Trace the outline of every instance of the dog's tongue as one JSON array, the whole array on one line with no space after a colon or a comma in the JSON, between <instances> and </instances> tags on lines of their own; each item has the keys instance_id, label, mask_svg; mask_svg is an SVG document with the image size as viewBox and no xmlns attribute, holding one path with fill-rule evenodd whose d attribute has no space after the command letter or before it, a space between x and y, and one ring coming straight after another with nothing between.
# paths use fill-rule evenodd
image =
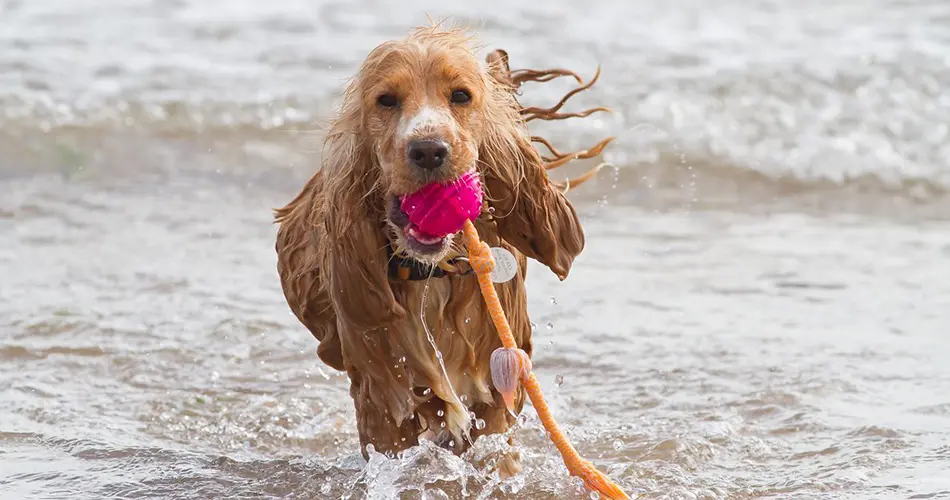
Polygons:
<instances>
[{"instance_id":1,"label":"dog's tongue","mask_svg":"<svg viewBox=\"0 0 950 500\"><path fill-rule=\"evenodd\" d=\"M401 201L401 208L407 215L415 230L428 238L439 238L459 232L467 220L474 220L481 212L483 195L481 181L477 172L473 169L449 184L432 183L414 193L404 196Z\"/></svg>"}]
</instances>

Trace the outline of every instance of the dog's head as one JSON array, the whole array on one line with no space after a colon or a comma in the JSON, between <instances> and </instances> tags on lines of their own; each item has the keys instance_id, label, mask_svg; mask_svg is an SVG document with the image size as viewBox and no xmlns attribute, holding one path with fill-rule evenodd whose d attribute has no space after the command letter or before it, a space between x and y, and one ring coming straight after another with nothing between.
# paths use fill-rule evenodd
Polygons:
<instances>
[{"instance_id":1,"label":"dog's head","mask_svg":"<svg viewBox=\"0 0 950 500\"><path fill-rule=\"evenodd\" d=\"M424 261L435 262L442 258L450 246L452 235L425 236L411 230L405 213L400 208L398 200L432 182L449 183L477 167L479 152L486 139L486 130L493 125L487 121L493 114L488 108L496 105L492 96L493 82L462 32L452 30L446 31L436 28L422 28L414 31L405 39L387 42L375 48L364 61L347 94L349 115L342 119L350 121L344 125L362 145L376 180L378 194L382 200L392 242L398 249Z\"/></svg>"}]
</instances>

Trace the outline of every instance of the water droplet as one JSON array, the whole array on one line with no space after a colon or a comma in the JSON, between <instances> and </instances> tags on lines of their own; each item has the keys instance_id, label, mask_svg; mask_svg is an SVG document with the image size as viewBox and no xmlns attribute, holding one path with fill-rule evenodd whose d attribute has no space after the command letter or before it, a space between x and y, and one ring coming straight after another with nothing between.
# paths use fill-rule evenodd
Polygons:
<instances>
[{"instance_id":1,"label":"water droplet","mask_svg":"<svg viewBox=\"0 0 950 500\"><path fill-rule=\"evenodd\" d=\"M557 387L559 387L563 385L564 381L564 376L561 374L557 374L555 378L555 383Z\"/></svg>"},{"instance_id":2,"label":"water droplet","mask_svg":"<svg viewBox=\"0 0 950 500\"><path fill-rule=\"evenodd\" d=\"M552 296L550 299L552 305L557 305L558 303L556 298Z\"/></svg>"},{"instance_id":3,"label":"water droplet","mask_svg":"<svg viewBox=\"0 0 950 500\"><path fill-rule=\"evenodd\" d=\"M432 393L432 392L431 388L427 388L423 391L423 395L428 395Z\"/></svg>"},{"instance_id":4,"label":"water droplet","mask_svg":"<svg viewBox=\"0 0 950 500\"><path fill-rule=\"evenodd\" d=\"M213 371L211 375L211 380L213 381L217 381L220 377L220 375L218 371Z\"/></svg>"},{"instance_id":5,"label":"water droplet","mask_svg":"<svg viewBox=\"0 0 950 500\"><path fill-rule=\"evenodd\" d=\"M482 419L476 419L475 421L475 425L476 429L481 430L485 429L486 425L487 425L485 421Z\"/></svg>"},{"instance_id":6,"label":"water droplet","mask_svg":"<svg viewBox=\"0 0 950 500\"><path fill-rule=\"evenodd\" d=\"M444 416L444 412L443 410L439 410L438 409L437 414L439 417L443 417Z\"/></svg>"},{"instance_id":7,"label":"water droplet","mask_svg":"<svg viewBox=\"0 0 950 500\"><path fill-rule=\"evenodd\" d=\"M506 480L505 482L501 484L499 488L504 492L510 494L518 494L524 487L526 483L525 474L520 474Z\"/></svg>"},{"instance_id":8,"label":"water droplet","mask_svg":"<svg viewBox=\"0 0 950 500\"><path fill-rule=\"evenodd\" d=\"M464 323L467 324L471 322L471 318L469 317L468 317L464 319Z\"/></svg>"},{"instance_id":9,"label":"water droplet","mask_svg":"<svg viewBox=\"0 0 950 500\"><path fill-rule=\"evenodd\" d=\"M593 500L600 500L601 497L599 493L595 491L590 493L590 499Z\"/></svg>"},{"instance_id":10,"label":"water droplet","mask_svg":"<svg viewBox=\"0 0 950 500\"><path fill-rule=\"evenodd\" d=\"M468 399L468 396L464 394L460 396L460 398L461 402L466 403Z\"/></svg>"},{"instance_id":11,"label":"water droplet","mask_svg":"<svg viewBox=\"0 0 950 500\"><path fill-rule=\"evenodd\" d=\"M441 422L441 428L445 428L446 426L446 422L442 421L444 422Z\"/></svg>"},{"instance_id":12,"label":"water droplet","mask_svg":"<svg viewBox=\"0 0 950 500\"><path fill-rule=\"evenodd\" d=\"M450 445L448 446L454 448L455 444L454 440L450 440L448 444Z\"/></svg>"},{"instance_id":13,"label":"water droplet","mask_svg":"<svg viewBox=\"0 0 950 500\"><path fill-rule=\"evenodd\" d=\"M546 324L546 328L549 330L553 329L554 327L553 323L550 322Z\"/></svg>"},{"instance_id":14,"label":"water droplet","mask_svg":"<svg viewBox=\"0 0 950 500\"><path fill-rule=\"evenodd\" d=\"M403 357L400 357L398 361L401 363L405 363L407 359L404 355Z\"/></svg>"},{"instance_id":15,"label":"water droplet","mask_svg":"<svg viewBox=\"0 0 950 500\"><path fill-rule=\"evenodd\" d=\"M613 448L617 451L619 451L623 448L624 444L623 440L618 439L614 440L612 444Z\"/></svg>"},{"instance_id":16,"label":"water droplet","mask_svg":"<svg viewBox=\"0 0 950 500\"><path fill-rule=\"evenodd\" d=\"M587 490L586 486L582 478L575 476L570 479L570 480L574 485L576 491L582 494Z\"/></svg>"},{"instance_id":17,"label":"water droplet","mask_svg":"<svg viewBox=\"0 0 950 500\"><path fill-rule=\"evenodd\" d=\"M423 495L423 500L448 500L450 497L443 491L439 489L432 490L427 490Z\"/></svg>"},{"instance_id":18,"label":"water droplet","mask_svg":"<svg viewBox=\"0 0 950 500\"><path fill-rule=\"evenodd\" d=\"M490 207L489 206L488 211L490 214L494 214L495 213L495 209L494 207Z\"/></svg>"}]
</instances>

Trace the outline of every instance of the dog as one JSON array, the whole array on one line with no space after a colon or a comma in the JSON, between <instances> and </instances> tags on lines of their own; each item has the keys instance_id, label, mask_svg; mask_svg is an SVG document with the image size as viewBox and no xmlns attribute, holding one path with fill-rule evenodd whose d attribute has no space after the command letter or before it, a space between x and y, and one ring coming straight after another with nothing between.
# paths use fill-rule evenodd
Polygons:
<instances>
[{"instance_id":1,"label":"dog","mask_svg":"<svg viewBox=\"0 0 950 500\"><path fill-rule=\"evenodd\" d=\"M448 183L475 168L484 185L484 209L474 223L481 238L491 246L507 249L517 261L517 272L511 280L495 285L518 346L531 355L532 343L525 284L527 258L540 262L564 281L586 242L576 211L566 196L567 189L591 178L595 170L567 183L552 182L546 171L577 158L595 158L612 137L581 153L560 153L543 138L530 136L526 122L535 119L555 120L605 110L599 107L579 113L559 113L566 99L591 86L570 70L510 71L507 52L499 49L479 60L474 41L463 29L434 25L413 29L405 39L384 42L370 52L344 91L340 107L326 135L321 166L292 201L276 210L278 273L289 308L319 342L317 354L324 363L348 374L363 457L368 458L368 447L391 457L427 438L460 455L482 435L505 433L513 426L526 398L520 388L511 412L490 380L489 359L500 344L457 234L434 239L414 232L399 204L400 198L434 182ZM525 81L544 81L570 75L581 84L553 108L523 108L517 100L518 90ZM506 477L521 470L516 452L499 461L498 468ZM543 143L553 156L544 157L534 142Z\"/></svg>"}]
</instances>

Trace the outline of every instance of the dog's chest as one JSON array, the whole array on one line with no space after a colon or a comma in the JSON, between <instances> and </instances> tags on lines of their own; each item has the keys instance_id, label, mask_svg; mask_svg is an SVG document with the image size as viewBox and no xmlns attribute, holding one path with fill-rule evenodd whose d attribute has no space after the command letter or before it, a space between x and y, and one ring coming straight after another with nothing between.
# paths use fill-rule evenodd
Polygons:
<instances>
[{"instance_id":1,"label":"dog's chest","mask_svg":"<svg viewBox=\"0 0 950 500\"><path fill-rule=\"evenodd\" d=\"M414 282L407 288L403 305L409 313L399 341L412 371L412 382L414 386L435 388L442 384L447 376L459 397L464 395L472 402L490 398L488 387L488 366L491 352L498 341L490 320L485 311L473 277L467 277L472 283L466 283L465 278L446 278Z\"/></svg>"}]
</instances>

